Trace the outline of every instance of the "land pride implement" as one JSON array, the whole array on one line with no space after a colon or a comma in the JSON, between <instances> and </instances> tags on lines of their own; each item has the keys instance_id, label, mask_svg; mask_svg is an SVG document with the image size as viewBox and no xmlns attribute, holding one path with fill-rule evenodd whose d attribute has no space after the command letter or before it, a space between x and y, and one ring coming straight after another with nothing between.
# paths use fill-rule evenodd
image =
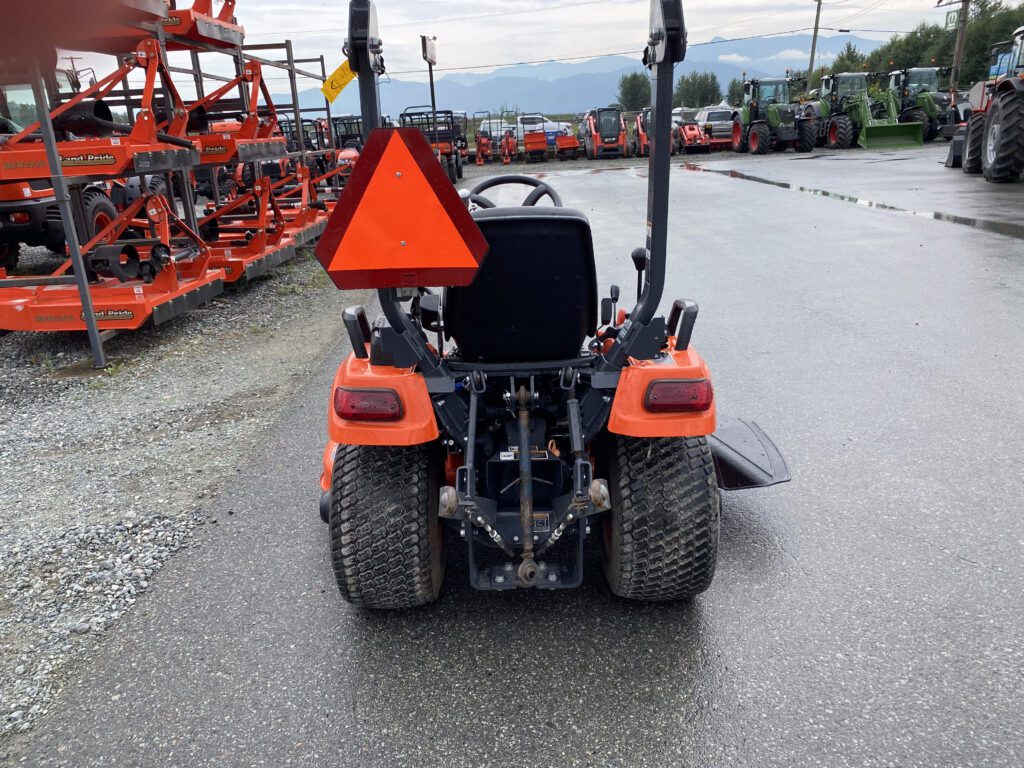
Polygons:
<instances>
[{"instance_id":1,"label":"land pride implement","mask_svg":"<svg viewBox=\"0 0 1024 768\"><path fill-rule=\"evenodd\" d=\"M720 489L765 486L789 479L785 464L771 440L753 423L719 416L708 366L691 343L698 309L693 301L677 300L661 313L666 277L674 65L685 58L686 40L681 0L652 0L646 61L653 82L646 244L630 254L639 281L635 305L621 310L616 285L599 301L593 234L584 213L564 206L560 194L545 181L526 175L501 175L482 180L463 198L448 182L420 132L375 129L317 249L317 256L338 288L375 288L384 316L371 324L363 307L351 307L342 316L353 350L338 369L328 399L328 441L324 451L320 511L328 525L333 569L343 598L368 608L401 609L435 601L443 583L446 546L458 547L474 589L562 589L580 586L587 547L601 548L605 575L614 594L639 601L690 599L708 588L715 573L719 538ZM363 118L374 123L379 112L375 79L383 49L370 0L351 0L348 52L360 80ZM521 206L498 206L490 190L515 183L529 188Z\"/></svg>"}]
</instances>

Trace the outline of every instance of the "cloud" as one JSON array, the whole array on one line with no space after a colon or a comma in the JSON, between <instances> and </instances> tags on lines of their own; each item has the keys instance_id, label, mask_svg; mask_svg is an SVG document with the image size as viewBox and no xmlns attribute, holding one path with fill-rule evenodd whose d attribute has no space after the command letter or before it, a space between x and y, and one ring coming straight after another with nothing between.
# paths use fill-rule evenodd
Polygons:
<instances>
[{"instance_id":1,"label":"cloud","mask_svg":"<svg viewBox=\"0 0 1024 768\"><path fill-rule=\"evenodd\" d=\"M741 64L750 61L749 57L734 53L729 54L723 54L718 57L718 61L728 63Z\"/></svg>"},{"instance_id":2,"label":"cloud","mask_svg":"<svg viewBox=\"0 0 1024 768\"><path fill-rule=\"evenodd\" d=\"M795 49L786 49L769 57L768 60L808 60L810 56L810 51L803 51ZM816 60L830 59L834 59L837 54L818 51L816 54Z\"/></svg>"}]
</instances>

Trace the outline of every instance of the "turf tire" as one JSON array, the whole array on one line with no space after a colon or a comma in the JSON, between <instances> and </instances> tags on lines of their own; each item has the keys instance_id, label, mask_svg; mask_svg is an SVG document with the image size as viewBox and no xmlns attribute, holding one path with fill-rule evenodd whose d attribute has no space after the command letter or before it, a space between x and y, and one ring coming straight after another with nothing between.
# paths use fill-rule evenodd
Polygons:
<instances>
[{"instance_id":1,"label":"turf tire","mask_svg":"<svg viewBox=\"0 0 1024 768\"><path fill-rule=\"evenodd\" d=\"M444 463L436 442L412 447L339 446L333 467L329 521L331 556L338 587L344 599L353 604L373 609L404 609L428 604L437 598L444 576L441 527L437 515L438 499Z\"/></svg>"},{"instance_id":2,"label":"turf tire","mask_svg":"<svg viewBox=\"0 0 1024 768\"><path fill-rule=\"evenodd\" d=\"M719 533L720 498L712 455L706 438L639 439L609 435L605 469L611 495L612 510L605 519L603 561L604 571L611 590L620 597L643 601L670 601L690 598L706 590L711 584L716 567Z\"/></svg>"}]
</instances>

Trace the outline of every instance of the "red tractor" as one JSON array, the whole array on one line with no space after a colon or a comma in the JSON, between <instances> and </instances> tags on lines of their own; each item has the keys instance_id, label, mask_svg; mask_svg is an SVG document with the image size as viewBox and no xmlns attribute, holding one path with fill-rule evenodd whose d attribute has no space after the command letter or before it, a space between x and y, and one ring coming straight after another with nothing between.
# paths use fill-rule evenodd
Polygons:
<instances>
[{"instance_id":1,"label":"red tractor","mask_svg":"<svg viewBox=\"0 0 1024 768\"><path fill-rule=\"evenodd\" d=\"M1024 80L1020 77L1024 71L1024 26L1014 32L1011 42L997 45L993 50L989 82L983 86L979 103L974 107L967 125L963 149L962 170L966 173L983 173L988 182L1003 183L1017 181L1024 170Z\"/></svg>"}]
</instances>

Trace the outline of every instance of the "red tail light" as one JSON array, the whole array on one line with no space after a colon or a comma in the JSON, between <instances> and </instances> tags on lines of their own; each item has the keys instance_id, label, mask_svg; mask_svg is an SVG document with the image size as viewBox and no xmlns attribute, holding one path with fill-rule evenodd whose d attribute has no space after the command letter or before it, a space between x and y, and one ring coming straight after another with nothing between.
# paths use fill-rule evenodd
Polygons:
<instances>
[{"instance_id":1,"label":"red tail light","mask_svg":"<svg viewBox=\"0 0 1024 768\"><path fill-rule=\"evenodd\" d=\"M10 215L11 222L17 224L27 224L31 222L31 218L29 214L25 212L15 212Z\"/></svg>"},{"instance_id":2,"label":"red tail light","mask_svg":"<svg viewBox=\"0 0 1024 768\"><path fill-rule=\"evenodd\" d=\"M334 408L337 415L344 419L366 421L393 421L401 419L403 415L402 403L396 391L389 389L351 389L339 387L334 392Z\"/></svg>"},{"instance_id":3,"label":"red tail light","mask_svg":"<svg viewBox=\"0 0 1024 768\"><path fill-rule=\"evenodd\" d=\"M652 412L696 412L708 410L713 402L713 389L710 380L663 380L651 382L645 397L645 408Z\"/></svg>"}]
</instances>

